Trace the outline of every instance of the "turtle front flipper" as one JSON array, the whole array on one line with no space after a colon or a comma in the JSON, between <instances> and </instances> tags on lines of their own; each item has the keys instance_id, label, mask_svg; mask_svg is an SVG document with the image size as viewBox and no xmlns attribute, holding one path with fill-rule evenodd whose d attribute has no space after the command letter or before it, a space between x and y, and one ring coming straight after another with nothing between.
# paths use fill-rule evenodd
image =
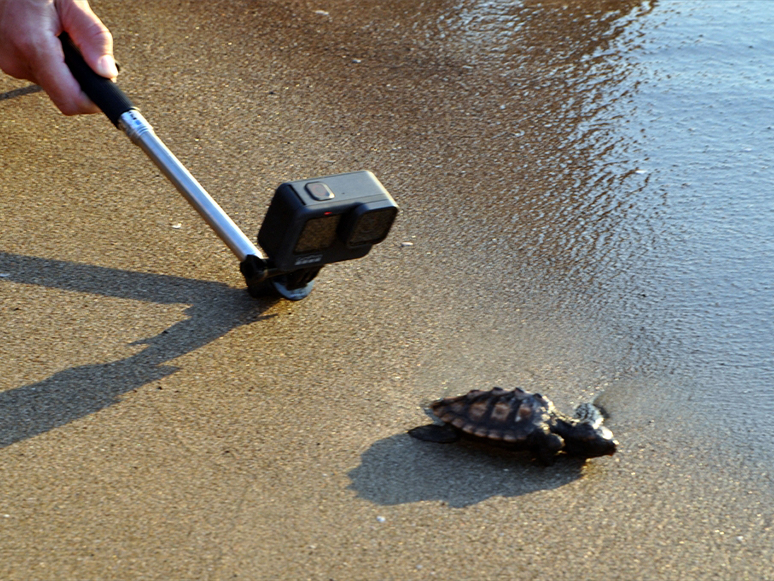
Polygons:
<instances>
[{"instance_id":1,"label":"turtle front flipper","mask_svg":"<svg viewBox=\"0 0 774 581\"><path fill-rule=\"evenodd\" d=\"M460 432L449 425L428 424L430 425L419 426L408 431L409 435L419 440L438 443L453 443L458 441L461 437Z\"/></svg>"},{"instance_id":2,"label":"turtle front flipper","mask_svg":"<svg viewBox=\"0 0 774 581\"><path fill-rule=\"evenodd\" d=\"M552 465L555 461L558 453L564 448L565 443L563 438L557 434L545 431L537 431L534 435L530 444L531 449L533 454L543 465L548 466Z\"/></svg>"}]
</instances>

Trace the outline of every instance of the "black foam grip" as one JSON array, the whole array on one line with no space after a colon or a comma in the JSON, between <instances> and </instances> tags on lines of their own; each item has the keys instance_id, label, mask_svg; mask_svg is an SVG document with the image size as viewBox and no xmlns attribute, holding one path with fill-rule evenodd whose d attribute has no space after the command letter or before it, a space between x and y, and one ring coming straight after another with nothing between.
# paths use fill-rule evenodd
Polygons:
<instances>
[{"instance_id":1,"label":"black foam grip","mask_svg":"<svg viewBox=\"0 0 774 581\"><path fill-rule=\"evenodd\" d=\"M112 81L95 73L85 61L67 33L62 33L59 37L63 47L65 58L65 62L87 96L97 105L113 124L117 126L121 115L135 107L131 101L119 87Z\"/></svg>"}]
</instances>

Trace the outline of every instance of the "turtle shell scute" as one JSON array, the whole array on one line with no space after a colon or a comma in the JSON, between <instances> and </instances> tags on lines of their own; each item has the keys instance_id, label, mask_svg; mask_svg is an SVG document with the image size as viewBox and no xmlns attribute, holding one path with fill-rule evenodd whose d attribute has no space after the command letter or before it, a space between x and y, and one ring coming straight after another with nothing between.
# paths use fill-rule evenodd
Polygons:
<instances>
[{"instance_id":1,"label":"turtle shell scute","mask_svg":"<svg viewBox=\"0 0 774 581\"><path fill-rule=\"evenodd\" d=\"M462 396L439 400L431 405L432 412L442 421L453 426L468 435L516 446L532 447L531 444L539 445L534 438L547 439L550 431L548 424L555 411L552 402L540 394L532 394L518 388L510 391L498 387L490 391L474 390Z\"/></svg>"}]
</instances>

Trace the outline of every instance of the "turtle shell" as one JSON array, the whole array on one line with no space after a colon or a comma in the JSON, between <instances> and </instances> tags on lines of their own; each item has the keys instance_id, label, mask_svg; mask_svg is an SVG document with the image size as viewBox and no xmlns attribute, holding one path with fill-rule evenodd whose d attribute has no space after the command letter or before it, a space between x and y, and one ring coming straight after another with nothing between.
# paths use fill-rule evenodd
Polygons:
<instances>
[{"instance_id":1,"label":"turtle shell","mask_svg":"<svg viewBox=\"0 0 774 581\"><path fill-rule=\"evenodd\" d=\"M542 455L555 453L562 449L564 443L561 437L551 432L552 423L557 415L554 405L549 399L538 393L530 393L518 388L510 391L500 388L495 388L489 391L474 390L462 396L444 399L434 402L431 406L432 412L444 423L452 426L466 435L499 443L508 447L530 449Z\"/></svg>"}]
</instances>

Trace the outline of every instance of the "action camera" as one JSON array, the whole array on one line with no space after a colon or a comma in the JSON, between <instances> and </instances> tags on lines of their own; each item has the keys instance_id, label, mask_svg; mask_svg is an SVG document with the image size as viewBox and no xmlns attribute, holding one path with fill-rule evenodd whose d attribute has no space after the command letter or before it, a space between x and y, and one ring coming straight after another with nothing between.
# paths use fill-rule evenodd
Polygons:
<instances>
[{"instance_id":1,"label":"action camera","mask_svg":"<svg viewBox=\"0 0 774 581\"><path fill-rule=\"evenodd\" d=\"M370 170L349 173L284 183L277 188L258 235L259 244L267 254L274 267L285 273L365 256L373 246L386 238L398 212L398 205Z\"/></svg>"}]
</instances>

